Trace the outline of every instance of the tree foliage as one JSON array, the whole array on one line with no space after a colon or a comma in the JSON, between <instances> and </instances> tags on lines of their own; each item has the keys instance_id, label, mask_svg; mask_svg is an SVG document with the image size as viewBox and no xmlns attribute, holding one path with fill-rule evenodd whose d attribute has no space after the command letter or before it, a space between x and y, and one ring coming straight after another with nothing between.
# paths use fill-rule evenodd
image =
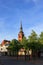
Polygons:
<instances>
[{"instance_id":1,"label":"tree foliage","mask_svg":"<svg viewBox=\"0 0 43 65\"><path fill-rule=\"evenodd\" d=\"M32 30L31 34L28 38L29 45L28 43L29 49L30 47L33 51L37 51L41 48L41 44L40 44L38 36L35 31Z\"/></svg>"},{"instance_id":2,"label":"tree foliage","mask_svg":"<svg viewBox=\"0 0 43 65\"><path fill-rule=\"evenodd\" d=\"M26 37L23 37L21 44L25 50L26 49L28 48L28 39L27 41Z\"/></svg>"},{"instance_id":3,"label":"tree foliage","mask_svg":"<svg viewBox=\"0 0 43 65\"><path fill-rule=\"evenodd\" d=\"M21 42L19 42L19 41L15 39L11 40L10 44L8 48L8 50L13 51L17 51L18 53L19 49L24 48L25 50L30 49L31 49L36 52L40 50L42 47L43 49L43 33L42 31L39 37L33 29L29 37L28 38L28 39L24 36Z\"/></svg>"},{"instance_id":4,"label":"tree foliage","mask_svg":"<svg viewBox=\"0 0 43 65\"><path fill-rule=\"evenodd\" d=\"M13 52L18 52L21 47L21 45L18 40L14 39L10 42L9 48L8 46L8 50L12 51Z\"/></svg>"},{"instance_id":5,"label":"tree foliage","mask_svg":"<svg viewBox=\"0 0 43 65\"><path fill-rule=\"evenodd\" d=\"M41 32L39 39L40 43L43 44L43 32Z\"/></svg>"},{"instance_id":6,"label":"tree foliage","mask_svg":"<svg viewBox=\"0 0 43 65\"><path fill-rule=\"evenodd\" d=\"M32 42L37 42L37 40L38 38L36 33L33 29L31 33L32 34L28 37L28 41L31 43Z\"/></svg>"}]
</instances>

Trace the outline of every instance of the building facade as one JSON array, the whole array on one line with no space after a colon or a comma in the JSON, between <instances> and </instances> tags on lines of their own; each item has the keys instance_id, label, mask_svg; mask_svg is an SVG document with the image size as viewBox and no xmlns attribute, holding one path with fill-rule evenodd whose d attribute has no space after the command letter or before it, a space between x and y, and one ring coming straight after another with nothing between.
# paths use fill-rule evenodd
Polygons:
<instances>
[{"instance_id":1,"label":"building facade","mask_svg":"<svg viewBox=\"0 0 43 65\"><path fill-rule=\"evenodd\" d=\"M7 55L8 51L7 49L10 43L11 42L7 40L3 40L1 44L0 45L0 51L1 55Z\"/></svg>"}]
</instances>

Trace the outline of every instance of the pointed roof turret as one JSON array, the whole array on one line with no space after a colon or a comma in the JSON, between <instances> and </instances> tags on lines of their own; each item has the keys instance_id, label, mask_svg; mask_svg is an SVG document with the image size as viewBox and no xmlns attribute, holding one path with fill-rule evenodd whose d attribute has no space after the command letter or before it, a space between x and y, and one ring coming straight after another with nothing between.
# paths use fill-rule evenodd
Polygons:
<instances>
[{"instance_id":1,"label":"pointed roof turret","mask_svg":"<svg viewBox=\"0 0 43 65\"><path fill-rule=\"evenodd\" d=\"M18 40L21 41L22 41L22 40L24 36L24 34L22 26L22 20L20 26L20 31L18 35Z\"/></svg>"},{"instance_id":2,"label":"pointed roof turret","mask_svg":"<svg viewBox=\"0 0 43 65\"><path fill-rule=\"evenodd\" d=\"M22 23L22 21L21 21L20 32L23 32Z\"/></svg>"}]
</instances>

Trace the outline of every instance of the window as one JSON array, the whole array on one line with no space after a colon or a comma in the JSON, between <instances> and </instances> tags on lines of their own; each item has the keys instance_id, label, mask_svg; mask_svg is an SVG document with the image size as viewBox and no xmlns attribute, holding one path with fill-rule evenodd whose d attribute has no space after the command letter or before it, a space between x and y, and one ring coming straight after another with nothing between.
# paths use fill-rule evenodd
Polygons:
<instances>
[{"instance_id":1,"label":"window","mask_svg":"<svg viewBox=\"0 0 43 65\"><path fill-rule=\"evenodd\" d=\"M3 50L2 47L1 50Z\"/></svg>"}]
</instances>

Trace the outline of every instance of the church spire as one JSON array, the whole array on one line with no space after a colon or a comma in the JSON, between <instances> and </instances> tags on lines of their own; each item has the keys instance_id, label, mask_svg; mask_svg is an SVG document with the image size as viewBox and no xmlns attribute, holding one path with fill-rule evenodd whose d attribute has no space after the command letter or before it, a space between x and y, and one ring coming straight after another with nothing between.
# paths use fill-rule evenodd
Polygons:
<instances>
[{"instance_id":1,"label":"church spire","mask_svg":"<svg viewBox=\"0 0 43 65\"><path fill-rule=\"evenodd\" d=\"M24 34L22 26L22 20L20 26L20 31L18 35L18 41L22 41L22 40L24 36Z\"/></svg>"},{"instance_id":2,"label":"church spire","mask_svg":"<svg viewBox=\"0 0 43 65\"><path fill-rule=\"evenodd\" d=\"M20 32L23 32L22 23L22 21L21 21Z\"/></svg>"}]
</instances>

